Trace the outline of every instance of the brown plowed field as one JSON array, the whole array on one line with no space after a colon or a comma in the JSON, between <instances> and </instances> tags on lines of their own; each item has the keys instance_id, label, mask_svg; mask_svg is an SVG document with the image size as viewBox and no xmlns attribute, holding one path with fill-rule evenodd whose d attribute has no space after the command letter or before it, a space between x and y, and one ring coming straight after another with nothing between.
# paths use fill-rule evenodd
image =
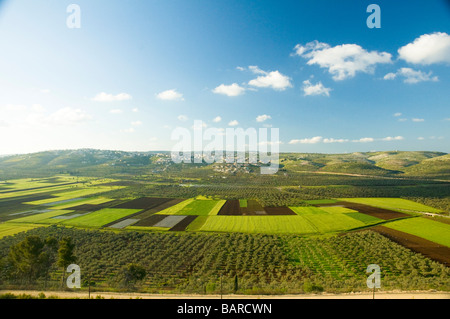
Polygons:
<instances>
[{"instance_id":1,"label":"brown plowed field","mask_svg":"<svg viewBox=\"0 0 450 319\"><path fill-rule=\"evenodd\" d=\"M260 203L258 201L254 200L247 200L247 207L241 207L240 209L241 211L241 215L267 215L267 213Z\"/></svg>"},{"instance_id":2,"label":"brown plowed field","mask_svg":"<svg viewBox=\"0 0 450 319\"><path fill-rule=\"evenodd\" d=\"M148 217L139 221L132 226L147 226L149 227L154 225L163 220L168 215L152 215Z\"/></svg>"},{"instance_id":3,"label":"brown plowed field","mask_svg":"<svg viewBox=\"0 0 450 319\"><path fill-rule=\"evenodd\" d=\"M138 198L118 205L113 208L137 209L149 209L155 207L164 203L172 200L172 198L159 198L141 197L143 198Z\"/></svg>"},{"instance_id":4,"label":"brown plowed field","mask_svg":"<svg viewBox=\"0 0 450 319\"><path fill-rule=\"evenodd\" d=\"M170 231L185 231L186 227L198 217L199 216L192 215L190 215L186 217L181 221L173 227L168 230Z\"/></svg>"},{"instance_id":5,"label":"brown plowed field","mask_svg":"<svg viewBox=\"0 0 450 319\"><path fill-rule=\"evenodd\" d=\"M367 205L349 202L341 202L326 204L318 204L313 206L321 207L326 206L324 207L337 206L344 207L375 217L380 219L387 220L406 217L409 217L410 215L403 213L390 210L371 206Z\"/></svg>"},{"instance_id":6,"label":"brown plowed field","mask_svg":"<svg viewBox=\"0 0 450 319\"><path fill-rule=\"evenodd\" d=\"M139 214L135 216L135 218L142 219L144 219L148 217L165 209L175 205L185 200L183 199L173 199L169 201L157 206L146 210Z\"/></svg>"},{"instance_id":7,"label":"brown plowed field","mask_svg":"<svg viewBox=\"0 0 450 319\"><path fill-rule=\"evenodd\" d=\"M242 215L240 205L239 200L227 200L226 202L221 208L218 213L218 215Z\"/></svg>"},{"instance_id":8,"label":"brown plowed field","mask_svg":"<svg viewBox=\"0 0 450 319\"><path fill-rule=\"evenodd\" d=\"M442 263L448 267L450 267L450 248L427 240L420 237L386 227L382 226L376 226L371 228L371 230L375 231L395 242L429 258L437 261Z\"/></svg>"},{"instance_id":9,"label":"brown plowed field","mask_svg":"<svg viewBox=\"0 0 450 319\"><path fill-rule=\"evenodd\" d=\"M266 210L267 215L295 215L297 214L290 209L291 208L285 207L264 207L265 212Z\"/></svg>"}]
</instances>

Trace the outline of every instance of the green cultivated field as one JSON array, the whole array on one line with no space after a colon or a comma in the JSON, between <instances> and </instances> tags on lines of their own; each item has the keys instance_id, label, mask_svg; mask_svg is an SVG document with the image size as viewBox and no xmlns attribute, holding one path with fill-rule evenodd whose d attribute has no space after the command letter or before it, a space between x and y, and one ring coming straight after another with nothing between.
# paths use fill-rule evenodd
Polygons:
<instances>
[{"instance_id":1,"label":"green cultivated field","mask_svg":"<svg viewBox=\"0 0 450 319\"><path fill-rule=\"evenodd\" d=\"M394 210L400 210L422 212L438 213L442 211L419 203L408 200L399 198L340 198L340 200L357 203L364 204L371 206L389 209Z\"/></svg>"},{"instance_id":2,"label":"green cultivated field","mask_svg":"<svg viewBox=\"0 0 450 319\"><path fill-rule=\"evenodd\" d=\"M195 215L199 216L206 215L216 215L225 202L225 200L194 200L185 205L180 205L181 204L185 204L186 201L178 204L163 211L157 214L184 215ZM179 211L175 206L178 205Z\"/></svg>"},{"instance_id":3,"label":"green cultivated field","mask_svg":"<svg viewBox=\"0 0 450 319\"><path fill-rule=\"evenodd\" d=\"M5 224L0 224L0 239L7 236L12 236L19 233L28 231L35 228L42 227L42 225L38 225L26 224L26 225L10 223L3 223Z\"/></svg>"},{"instance_id":4,"label":"green cultivated field","mask_svg":"<svg viewBox=\"0 0 450 319\"><path fill-rule=\"evenodd\" d=\"M141 211L138 209L124 209L106 208L82 216L67 220L61 220L60 224L65 225L71 226L88 227L101 227L107 224L119 219L135 213Z\"/></svg>"},{"instance_id":5,"label":"green cultivated field","mask_svg":"<svg viewBox=\"0 0 450 319\"><path fill-rule=\"evenodd\" d=\"M450 225L420 217L404 219L388 223L383 226L385 226L393 229L411 234L437 243L445 246L450 247Z\"/></svg>"},{"instance_id":6,"label":"green cultivated field","mask_svg":"<svg viewBox=\"0 0 450 319\"><path fill-rule=\"evenodd\" d=\"M73 211L65 210L51 210L53 211L42 213L36 214L29 216L23 217L6 222L7 223L41 223L45 224L50 223L56 223L59 221L56 219L51 219L54 217L70 213Z\"/></svg>"},{"instance_id":7,"label":"green cultivated field","mask_svg":"<svg viewBox=\"0 0 450 319\"><path fill-rule=\"evenodd\" d=\"M192 231L223 232L257 233L264 233L268 234L281 233L293 233L310 234L318 232L313 226L304 219L298 216L219 216L207 216L204 220L200 219L197 223L193 222L188 229Z\"/></svg>"}]
</instances>

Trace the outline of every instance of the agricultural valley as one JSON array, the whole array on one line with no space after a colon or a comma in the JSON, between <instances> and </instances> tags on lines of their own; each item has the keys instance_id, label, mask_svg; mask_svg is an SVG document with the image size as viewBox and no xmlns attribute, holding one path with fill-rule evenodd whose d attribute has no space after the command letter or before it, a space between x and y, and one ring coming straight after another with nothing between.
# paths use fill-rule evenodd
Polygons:
<instances>
[{"instance_id":1,"label":"agricultural valley","mask_svg":"<svg viewBox=\"0 0 450 319\"><path fill-rule=\"evenodd\" d=\"M341 154L281 153L279 161L280 169L275 175L260 175L260 164L174 164L168 152L127 152L84 149L35 153L0 157L0 289L59 290L61 286L62 269L54 262L56 251L47 250L49 267L41 271L16 267L11 251L30 236L47 243L49 237L59 241L69 237L74 245L74 255L82 273L82 290L209 294L294 294L332 292L336 293L366 291L366 268L370 263L381 266L382 290L431 290L450 292L450 155L436 152L376 152ZM130 280L130 266L142 270L143 275Z\"/></svg>"}]
</instances>

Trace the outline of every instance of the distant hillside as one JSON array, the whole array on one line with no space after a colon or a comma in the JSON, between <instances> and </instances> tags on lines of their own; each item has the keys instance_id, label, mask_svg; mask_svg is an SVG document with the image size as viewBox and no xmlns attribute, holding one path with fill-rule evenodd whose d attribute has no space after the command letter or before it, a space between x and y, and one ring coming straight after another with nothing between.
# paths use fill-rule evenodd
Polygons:
<instances>
[{"instance_id":1,"label":"distant hillside","mask_svg":"<svg viewBox=\"0 0 450 319\"><path fill-rule=\"evenodd\" d=\"M128 174L138 174L159 173L175 169L179 172L192 168L193 164L181 166L171 162L169 152L132 152L85 149L78 150L66 150L42 152L23 155L0 156L0 179L6 179L64 173L79 175L87 174L92 175L104 175L121 173ZM295 171L302 172L313 171L385 176L420 176L432 178L450 179L450 155L442 152L421 152L388 151L384 152L362 152L342 154L294 153L280 153L280 163L283 171ZM212 165L203 164L206 170L212 173L219 170ZM224 168L222 172L230 174L237 170ZM249 170L254 173L260 170ZM190 174L196 174L194 169Z\"/></svg>"},{"instance_id":2,"label":"distant hillside","mask_svg":"<svg viewBox=\"0 0 450 319\"><path fill-rule=\"evenodd\" d=\"M450 155L441 152L397 151L387 151L383 152L361 152L345 154L328 154L288 153L281 155L281 163L285 166L287 170L302 171L320 171L346 173L370 175L411 175L437 177L447 178L450 177Z\"/></svg>"}]
</instances>

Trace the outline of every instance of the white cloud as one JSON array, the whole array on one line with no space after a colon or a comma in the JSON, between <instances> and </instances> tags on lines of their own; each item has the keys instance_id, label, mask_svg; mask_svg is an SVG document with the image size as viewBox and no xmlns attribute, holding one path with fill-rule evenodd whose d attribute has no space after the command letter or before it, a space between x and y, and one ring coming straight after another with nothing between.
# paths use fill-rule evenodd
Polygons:
<instances>
[{"instance_id":1,"label":"white cloud","mask_svg":"<svg viewBox=\"0 0 450 319\"><path fill-rule=\"evenodd\" d=\"M307 65L318 65L322 68L327 68L329 73L333 75L332 78L336 81L354 77L357 72L368 73L373 73L374 69L377 64L391 63L392 55L386 52L368 51L356 44L345 44L332 47L328 44L319 42L317 40L308 43L304 46L298 44L295 48L295 54L308 60Z\"/></svg>"},{"instance_id":2,"label":"white cloud","mask_svg":"<svg viewBox=\"0 0 450 319\"><path fill-rule=\"evenodd\" d=\"M246 69L243 67L237 66L236 69L240 71L244 71Z\"/></svg>"},{"instance_id":3,"label":"white cloud","mask_svg":"<svg viewBox=\"0 0 450 319\"><path fill-rule=\"evenodd\" d=\"M397 137L387 137L381 139L384 141L393 141L404 140L404 137L400 136L395 136Z\"/></svg>"},{"instance_id":4,"label":"white cloud","mask_svg":"<svg viewBox=\"0 0 450 319\"><path fill-rule=\"evenodd\" d=\"M239 125L239 122L237 120L233 120L229 122L228 125L231 126L235 126Z\"/></svg>"},{"instance_id":5,"label":"white cloud","mask_svg":"<svg viewBox=\"0 0 450 319\"><path fill-rule=\"evenodd\" d=\"M312 138L298 139L294 139L289 142L289 144L314 144L322 142L323 138L324 137L318 136Z\"/></svg>"},{"instance_id":6,"label":"white cloud","mask_svg":"<svg viewBox=\"0 0 450 319\"><path fill-rule=\"evenodd\" d=\"M245 88L244 88L240 86L236 83L232 83L234 84L228 85L222 84L217 87L213 90L213 93L217 94L221 94L226 95L230 97L233 97L241 95L245 92Z\"/></svg>"},{"instance_id":7,"label":"white cloud","mask_svg":"<svg viewBox=\"0 0 450 319\"><path fill-rule=\"evenodd\" d=\"M134 126L141 126L143 124L142 121L138 121L140 120L131 122L131 125Z\"/></svg>"},{"instance_id":8,"label":"white cloud","mask_svg":"<svg viewBox=\"0 0 450 319\"><path fill-rule=\"evenodd\" d=\"M132 96L126 93L121 93L116 95L110 94L104 93L106 92L102 92L98 94L91 100L93 100L99 102L104 102L121 101L128 100L132 99Z\"/></svg>"},{"instance_id":9,"label":"white cloud","mask_svg":"<svg viewBox=\"0 0 450 319\"><path fill-rule=\"evenodd\" d=\"M353 140L353 142L357 142L364 143L372 142L376 139L369 137L364 137L366 138L361 138L357 140Z\"/></svg>"},{"instance_id":10,"label":"white cloud","mask_svg":"<svg viewBox=\"0 0 450 319\"><path fill-rule=\"evenodd\" d=\"M421 118L413 118L412 121L415 122L424 122L425 120Z\"/></svg>"},{"instance_id":11,"label":"white cloud","mask_svg":"<svg viewBox=\"0 0 450 319\"><path fill-rule=\"evenodd\" d=\"M270 115L263 114L265 115L260 115L256 117L256 121L259 122L263 122L272 118L271 117Z\"/></svg>"},{"instance_id":12,"label":"white cloud","mask_svg":"<svg viewBox=\"0 0 450 319\"><path fill-rule=\"evenodd\" d=\"M138 108L134 108L133 107L132 112L136 113L140 111L139 110Z\"/></svg>"},{"instance_id":13,"label":"white cloud","mask_svg":"<svg viewBox=\"0 0 450 319\"><path fill-rule=\"evenodd\" d=\"M405 118L401 118L397 121L402 122L404 122L408 120Z\"/></svg>"},{"instance_id":14,"label":"white cloud","mask_svg":"<svg viewBox=\"0 0 450 319\"><path fill-rule=\"evenodd\" d=\"M427 65L435 63L450 63L450 35L442 32L436 32L431 34L425 34L416 39L412 42L402 47L398 50L399 58L404 60L410 63L417 64Z\"/></svg>"},{"instance_id":15,"label":"white cloud","mask_svg":"<svg viewBox=\"0 0 450 319\"><path fill-rule=\"evenodd\" d=\"M392 72L387 74L382 78L385 80L392 80L396 78L397 76L397 74L396 73L392 73Z\"/></svg>"},{"instance_id":16,"label":"white cloud","mask_svg":"<svg viewBox=\"0 0 450 319\"><path fill-rule=\"evenodd\" d=\"M49 124L58 125L73 125L88 121L92 119L92 116L88 114L84 111L80 109L76 109L68 107L65 107L49 115L46 120Z\"/></svg>"},{"instance_id":17,"label":"white cloud","mask_svg":"<svg viewBox=\"0 0 450 319\"><path fill-rule=\"evenodd\" d=\"M398 117L402 115L402 113L398 112L392 115L395 117Z\"/></svg>"},{"instance_id":18,"label":"white cloud","mask_svg":"<svg viewBox=\"0 0 450 319\"><path fill-rule=\"evenodd\" d=\"M157 98L161 100L172 101L184 101L183 94L182 94L178 92L174 89L170 89L159 93L156 95Z\"/></svg>"},{"instance_id":19,"label":"white cloud","mask_svg":"<svg viewBox=\"0 0 450 319\"><path fill-rule=\"evenodd\" d=\"M347 139L339 139L329 138L325 138L323 141L323 143L344 143L350 141Z\"/></svg>"},{"instance_id":20,"label":"white cloud","mask_svg":"<svg viewBox=\"0 0 450 319\"><path fill-rule=\"evenodd\" d=\"M187 121L188 119L189 118L185 115L179 115L177 118L178 120L183 121Z\"/></svg>"},{"instance_id":21,"label":"white cloud","mask_svg":"<svg viewBox=\"0 0 450 319\"><path fill-rule=\"evenodd\" d=\"M112 109L111 108L110 113L115 114L120 114L124 112L120 109Z\"/></svg>"},{"instance_id":22,"label":"white cloud","mask_svg":"<svg viewBox=\"0 0 450 319\"><path fill-rule=\"evenodd\" d=\"M331 90L331 88L327 88L323 86L323 84L319 81L317 84L313 85L309 80L305 80L304 82L303 80L303 87L304 95L307 96L323 95L327 96L331 95L329 93Z\"/></svg>"},{"instance_id":23,"label":"white cloud","mask_svg":"<svg viewBox=\"0 0 450 319\"><path fill-rule=\"evenodd\" d=\"M260 70L257 66L252 66L248 68L252 68L252 72L256 74L262 74L255 79L251 80L248 84L255 87L262 88L271 88L275 90L283 91L287 88L292 87L289 77L282 74L278 71L267 72Z\"/></svg>"},{"instance_id":24,"label":"white cloud","mask_svg":"<svg viewBox=\"0 0 450 319\"><path fill-rule=\"evenodd\" d=\"M421 140L425 140L425 138L423 137L419 137L416 139Z\"/></svg>"},{"instance_id":25,"label":"white cloud","mask_svg":"<svg viewBox=\"0 0 450 319\"><path fill-rule=\"evenodd\" d=\"M219 116L218 116L214 118L213 121L213 122L218 123L222 121L222 118Z\"/></svg>"},{"instance_id":26,"label":"white cloud","mask_svg":"<svg viewBox=\"0 0 450 319\"><path fill-rule=\"evenodd\" d=\"M42 105L38 104L33 104L31 108L32 110L32 111L36 112L41 113L45 112L45 108Z\"/></svg>"},{"instance_id":27,"label":"white cloud","mask_svg":"<svg viewBox=\"0 0 450 319\"><path fill-rule=\"evenodd\" d=\"M392 80L396 78L398 76L400 76L404 78L403 82L406 83L413 84L426 81L431 81L435 82L439 80L437 76L432 76L432 72L426 73L419 70L415 70L411 68L401 68L395 73L389 73L384 76L385 81L386 80Z\"/></svg>"}]
</instances>

